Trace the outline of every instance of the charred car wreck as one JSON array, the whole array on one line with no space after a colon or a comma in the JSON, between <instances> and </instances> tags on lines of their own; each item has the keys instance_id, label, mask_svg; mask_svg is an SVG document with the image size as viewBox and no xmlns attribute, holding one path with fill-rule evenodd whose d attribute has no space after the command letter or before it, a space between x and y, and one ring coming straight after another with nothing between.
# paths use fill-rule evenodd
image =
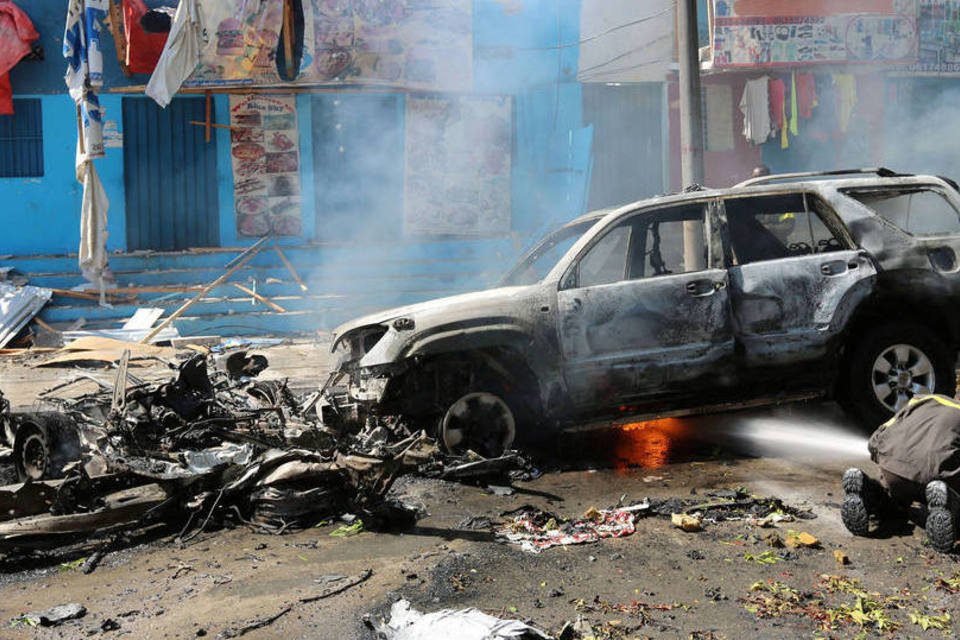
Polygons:
<instances>
[{"instance_id":1,"label":"charred car wreck","mask_svg":"<svg viewBox=\"0 0 960 640\"><path fill-rule=\"evenodd\" d=\"M876 426L917 393L954 393L957 349L960 344L960 195L954 182L933 176L901 175L881 168L850 171L767 176L724 190L694 190L582 216L542 240L511 270L498 288L389 310L347 323L336 331L333 348L340 363L321 392L320 411L326 424L378 416L402 416L435 433L448 450L472 449L492 456L518 438L537 438L552 429L595 419L671 415L832 395L864 425Z\"/></svg>"}]
</instances>

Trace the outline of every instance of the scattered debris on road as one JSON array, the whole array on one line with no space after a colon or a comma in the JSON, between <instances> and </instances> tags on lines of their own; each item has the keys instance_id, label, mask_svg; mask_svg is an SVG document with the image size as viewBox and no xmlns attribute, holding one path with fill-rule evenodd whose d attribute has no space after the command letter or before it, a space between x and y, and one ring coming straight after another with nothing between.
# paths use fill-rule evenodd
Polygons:
<instances>
[{"instance_id":1,"label":"scattered debris on road","mask_svg":"<svg viewBox=\"0 0 960 640\"><path fill-rule=\"evenodd\" d=\"M70 620L81 618L86 615L87 611L83 605L76 603L70 603L57 606L41 611L27 613L13 620L12 626L27 626L31 627L42 626L50 627L59 625Z\"/></svg>"},{"instance_id":2,"label":"scattered debris on road","mask_svg":"<svg viewBox=\"0 0 960 640\"><path fill-rule=\"evenodd\" d=\"M257 377L269 364L264 356L237 349L222 356L195 354L179 364L175 378L161 384L146 383L131 372L132 349L123 349L113 386L99 383L96 391L70 399L44 392L45 410L11 416L5 403L0 409L2 432L22 483L0 487L0 549L23 549L76 542L77 536L140 527L159 522L182 527L179 540L186 541L212 526L244 524L264 532L279 533L350 512L358 517L340 536L414 519L402 505L387 503L386 495L396 478L406 471L450 479L506 478L505 473L530 467L515 452L490 460L471 453L459 457L445 456L424 432L412 431L399 421L371 421L356 430L336 430L323 426L310 408L310 399L296 396L283 381L264 381ZM89 352L80 348L92 341L93 353L114 352L127 343L90 336L69 349L83 359ZM162 346L132 345L147 358Z\"/></svg>"},{"instance_id":3,"label":"scattered debris on road","mask_svg":"<svg viewBox=\"0 0 960 640\"><path fill-rule=\"evenodd\" d=\"M446 640L451 637L463 640L549 640L549 635L518 620L506 620L492 616L474 608L459 610L444 609L433 613L425 614L414 609L409 601L401 600L394 603L391 608L389 621L370 624L380 640Z\"/></svg>"}]
</instances>

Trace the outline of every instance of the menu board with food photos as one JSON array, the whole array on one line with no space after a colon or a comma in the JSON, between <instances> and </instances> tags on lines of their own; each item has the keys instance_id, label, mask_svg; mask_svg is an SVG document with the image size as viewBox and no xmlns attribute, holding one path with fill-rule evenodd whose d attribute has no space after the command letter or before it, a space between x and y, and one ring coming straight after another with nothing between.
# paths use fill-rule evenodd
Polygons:
<instances>
[{"instance_id":1,"label":"menu board with food photos","mask_svg":"<svg viewBox=\"0 0 960 640\"><path fill-rule=\"evenodd\" d=\"M301 234L301 202L300 165L295 98L258 95L230 95L230 131L237 231L240 236L255 237L272 233L279 236L296 236Z\"/></svg>"},{"instance_id":2,"label":"menu board with food photos","mask_svg":"<svg viewBox=\"0 0 960 640\"><path fill-rule=\"evenodd\" d=\"M513 103L509 96L472 97L408 97L406 101L406 118L404 231L409 234L419 235L493 236L508 233L511 227L511 172Z\"/></svg>"}]
</instances>

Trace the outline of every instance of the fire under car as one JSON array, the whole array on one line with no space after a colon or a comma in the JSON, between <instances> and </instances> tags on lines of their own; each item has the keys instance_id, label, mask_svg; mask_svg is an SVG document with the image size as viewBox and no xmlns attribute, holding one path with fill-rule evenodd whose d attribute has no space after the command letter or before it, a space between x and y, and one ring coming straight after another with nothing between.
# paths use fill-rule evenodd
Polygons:
<instances>
[{"instance_id":1,"label":"fire under car","mask_svg":"<svg viewBox=\"0 0 960 640\"><path fill-rule=\"evenodd\" d=\"M954 181L934 176L900 174L884 169L763 176L724 190L695 189L582 216L545 237L526 254L496 288L383 311L347 323L336 330L333 348L339 363L322 390L321 415L327 424L396 416L432 431L447 448L496 455L516 440L543 438L558 428L758 406L808 398L833 398L864 427L876 427L917 394L954 393L960 329L960 194Z\"/></svg>"}]
</instances>

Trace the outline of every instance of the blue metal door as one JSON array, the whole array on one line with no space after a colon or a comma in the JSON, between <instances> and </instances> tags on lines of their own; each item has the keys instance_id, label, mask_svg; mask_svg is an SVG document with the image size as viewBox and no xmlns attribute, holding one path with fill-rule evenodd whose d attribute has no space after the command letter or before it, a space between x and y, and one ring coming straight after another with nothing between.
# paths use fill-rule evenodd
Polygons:
<instances>
[{"instance_id":1,"label":"blue metal door","mask_svg":"<svg viewBox=\"0 0 960 640\"><path fill-rule=\"evenodd\" d=\"M191 121L202 122L205 118L205 98L175 98L165 110L148 98L124 97L123 102L124 164L127 241L127 249L175 250L219 245L219 221L216 143L204 141L204 127L190 124Z\"/></svg>"}]
</instances>

